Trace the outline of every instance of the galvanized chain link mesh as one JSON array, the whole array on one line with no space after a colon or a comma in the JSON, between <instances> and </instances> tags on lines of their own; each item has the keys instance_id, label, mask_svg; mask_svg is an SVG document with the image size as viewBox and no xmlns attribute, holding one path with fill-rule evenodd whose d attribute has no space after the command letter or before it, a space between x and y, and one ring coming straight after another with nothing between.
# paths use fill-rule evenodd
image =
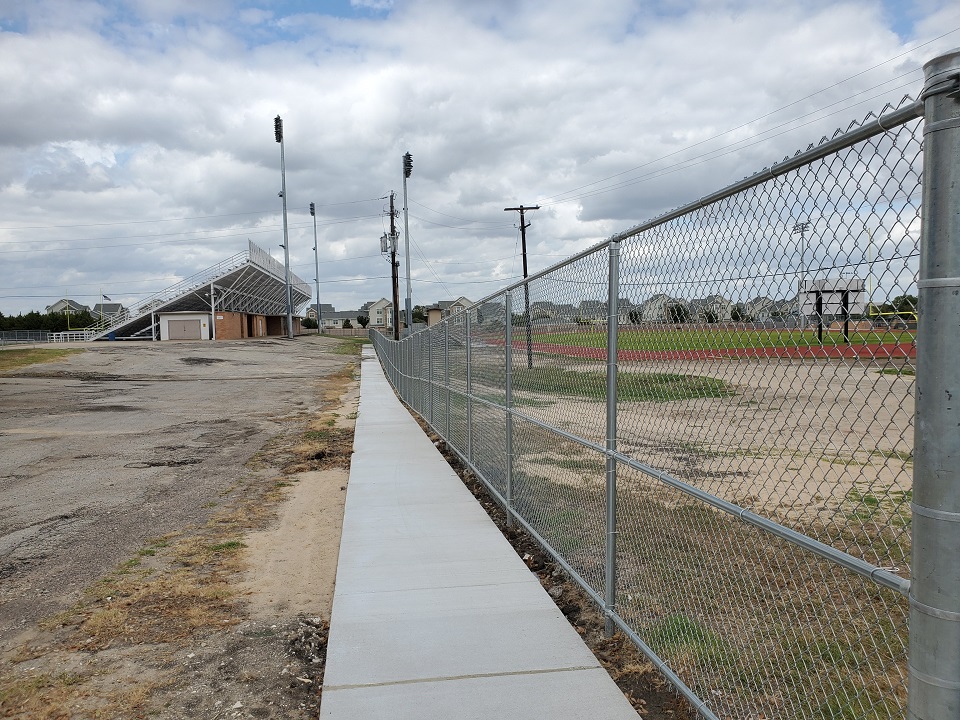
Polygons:
<instances>
[{"instance_id":1,"label":"galvanized chain link mesh","mask_svg":"<svg viewBox=\"0 0 960 720\"><path fill-rule=\"evenodd\" d=\"M793 531L895 577L909 578L917 282L923 133L915 119L737 193L625 238L620 244L619 288L613 309L608 302L609 251L606 245L395 344L374 333L378 353L391 380L408 403L469 463L501 500L565 562L599 602L613 590L605 585L605 470L607 322L617 318L617 536L615 603L610 609L704 702L703 712L726 718L892 718L904 715L908 604L902 594L790 540ZM737 518L737 507L784 529L776 533Z\"/></svg>"}]
</instances>

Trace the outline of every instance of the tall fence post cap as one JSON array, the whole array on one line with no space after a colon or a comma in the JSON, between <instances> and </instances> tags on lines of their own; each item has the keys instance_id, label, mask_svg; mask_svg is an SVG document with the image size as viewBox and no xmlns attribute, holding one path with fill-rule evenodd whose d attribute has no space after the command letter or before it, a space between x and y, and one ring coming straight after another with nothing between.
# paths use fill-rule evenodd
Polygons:
<instances>
[{"instance_id":1,"label":"tall fence post cap","mask_svg":"<svg viewBox=\"0 0 960 720\"><path fill-rule=\"evenodd\" d=\"M924 92L933 85L946 80L948 75L960 71L960 48L956 48L927 62L923 66L925 77Z\"/></svg>"}]
</instances>

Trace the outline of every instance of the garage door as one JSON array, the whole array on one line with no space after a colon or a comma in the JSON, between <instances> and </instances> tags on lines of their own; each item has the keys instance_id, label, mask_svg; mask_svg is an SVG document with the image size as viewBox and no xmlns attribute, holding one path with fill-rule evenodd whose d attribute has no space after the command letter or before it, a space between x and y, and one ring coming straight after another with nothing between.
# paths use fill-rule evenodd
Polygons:
<instances>
[{"instance_id":1,"label":"garage door","mask_svg":"<svg viewBox=\"0 0 960 720\"><path fill-rule=\"evenodd\" d=\"M174 340L201 340L201 323L199 319L195 320L175 320L171 319L168 322L169 339Z\"/></svg>"}]
</instances>

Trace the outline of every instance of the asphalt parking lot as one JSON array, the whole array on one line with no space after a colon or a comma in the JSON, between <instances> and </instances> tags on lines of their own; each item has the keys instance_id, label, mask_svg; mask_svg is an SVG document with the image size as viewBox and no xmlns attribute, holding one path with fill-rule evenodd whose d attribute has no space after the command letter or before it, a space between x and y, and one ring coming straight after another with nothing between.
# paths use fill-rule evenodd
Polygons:
<instances>
[{"instance_id":1,"label":"asphalt parking lot","mask_svg":"<svg viewBox=\"0 0 960 720\"><path fill-rule=\"evenodd\" d=\"M224 495L250 470L245 464L268 440L317 410L324 376L340 370L348 358L329 352L337 341L307 337L292 342L281 340L203 343L97 343L63 360L0 374L0 637L5 647L18 641L19 632L75 602L84 586L151 540L206 520Z\"/></svg>"}]
</instances>

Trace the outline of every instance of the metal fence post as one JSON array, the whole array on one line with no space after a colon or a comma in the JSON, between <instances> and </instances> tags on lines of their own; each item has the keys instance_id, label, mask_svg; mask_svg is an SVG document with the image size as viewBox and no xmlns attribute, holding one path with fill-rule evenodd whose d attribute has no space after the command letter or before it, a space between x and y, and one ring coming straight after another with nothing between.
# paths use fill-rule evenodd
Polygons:
<instances>
[{"instance_id":1,"label":"metal fence post","mask_svg":"<svg viewBox=\"0 0 960 720\"><path fill-rule=\"evenodd\" d=\"M507 528L512 528L514 524L513 511L513 428L512 405L513 388L512 317L512 294L508 291L505 296L505 381L506 435L505 439L506 465L506 486L505 491Z\"/></svg>"},{"instance_id":2,"label":"metal fence post","mask_svg":"<svg viewBox=\"0 0 960 720\"><path fill-rule=\"evenodd\" d=\"M473 465L473 421L472 412L473 408L472 399L472 361L470 316L469 311L465 315L465 323L464 327L465 345L466 379L466 442L467 458L469 463Z\"/></svg>"},{"instance_id":3,"label":"metal fence post","mask_svg":"<svg viewBox=\"0 0 960 720\"><path fill-rule=\"evenodd\" d=\"M416 384L417 404L416 408L418 413L425 417L426 415L425 394L424 390L425 378L423 364L423 345L426 332L421 332L416 335L415 359L417 383Z\"/></svg>"},{"instance_id":4,"label":"metal fence post","mask_svg":"<svg viewBox=\"0 0 960 720\"><path fill-rule=\"evenodd\" d=\"M434 367L433 348L435 331L429 329L428 334L428 344L427 348L428 356L428 383L427 387L428 397L428 421L432 428L434 425Z\"/></svg>"},{"instance_id":5,"label":"metal fence post","mask_svg":"<svg viewBox=\"0 0 960 720\"><path fill-rule=\"evenodd\" d=\"M448 319L444 324L444 377L445 399L445 436L448 441L452 441L451 434L451 419L450 374L449 337L450 327L452 320Z\"/></svg>"},{"instance_id":6,"label":"metal fence post","mask_svg":"<svg viewBox=\"0 0 960 720\"><path fill-rule=\"evenodd\" d=\"M619 316L619 265L620 243L615 240L610 243L608 252L609 262L607 335L606 448L610 454L617 451L617 429L618 387L617 368ZM615 612L617 592L617 463L612 454L606 457L606 561L604 606L605 618L605 633L608 637L613 635L616 626L610 613Z\"/></svg>"},{"instance_id":7,"label":"metal fence post","mask_svg":"<svg viewBox=\"0 0 960 720\"><path fill-rule=\"evenodd\" d=\"M910 636L908 717L923 720L960 717L960 466L960 332L957 327L960 316L960 49L929 61L924 67L924 149L922 222L918 287L919 303L917 350L914 476L912 507L912 579L910 593Z\"/></svg>"}]
</instances>

